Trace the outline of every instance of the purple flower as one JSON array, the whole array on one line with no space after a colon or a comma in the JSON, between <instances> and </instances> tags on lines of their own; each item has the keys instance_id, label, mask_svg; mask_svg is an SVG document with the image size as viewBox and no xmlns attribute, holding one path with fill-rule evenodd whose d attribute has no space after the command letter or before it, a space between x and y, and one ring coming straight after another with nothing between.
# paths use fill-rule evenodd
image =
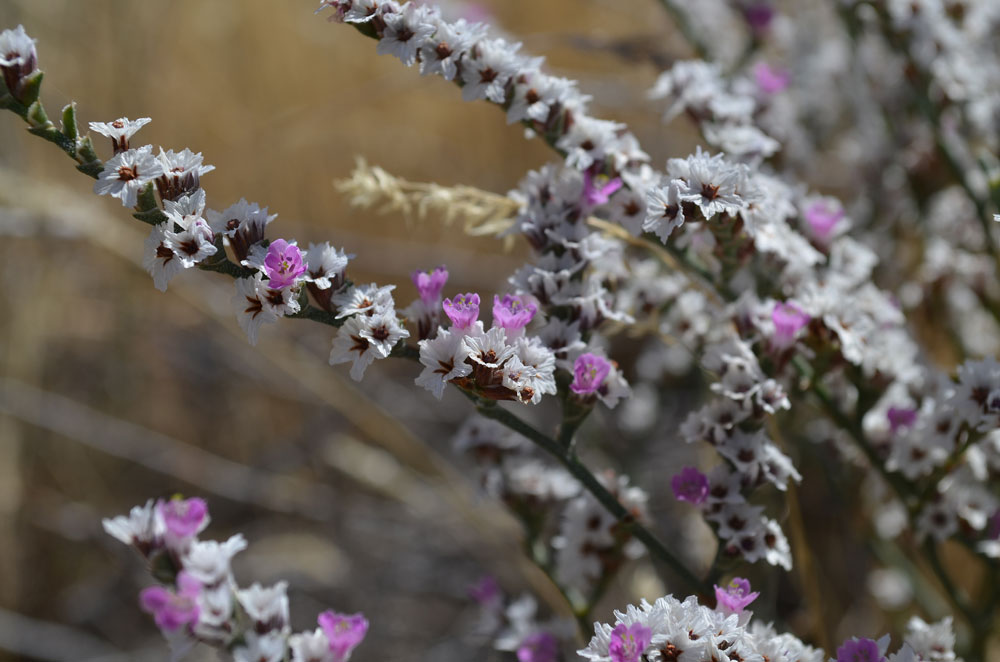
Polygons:
<instances>
[{"instance_id":1,"label":"purple flower","mask_svg":"<svg viewBox=\"0 0 1000 662\"><path fill-rule=\"evenodd\" d=\"M185 626L197 623L199 616L199 610L197 600L201 590L201 584L187 573L182 570L177 576L177 590L173 591L161 586L148 587L140 593L140 604L143 610L153 615L155 623L162 631L175 632Z\"/></svg>"},{"instance_id":2,"label":"purple flower","mask_svg":"<svg viewBox=\"0 0 1000 662\"><path fill-rule=\"evenodd\" d=\"M785 303L777 302L772 312L772 318L775 328L775 332L772 342L774 346L780 349L786 348L793 344L797 333L810 322L811 316L806 313L796 304L790 301Z\"/></svg>"},{"instance_id":3,"label":"purple flower","mask_svg":"<svg viewBox=\"0 0 1000 662\"><path fill-rule=\"evenodd\" d=\"M439 266L431 272L418 271L414 271L411 275L412 280L418 291L419 296L422 301L430 306L436 306L441 298L441 292L448 278L449 274L444 266Z\"/></svg>"},{"instance_id":4,"label":"purple flower","mask_svg":"<svg viewBox=\"0 0 1000 662\"><path fill-rule=\"evenodd\" d=\"M916 409L908 408L904 408L890 407L887 412L887 417L890 427L892 433L896 433L899 429L911 427L915 422L917 417L917 413Z\"/></svg>"},{"instance_id":5,"label":"purple flower","mask_svg":"<svg viewBox=\"0 0 1000 662\"><path fill-rule=\"evenodd\" d=\"M993 515L988 522L986 529L988 538L994 540L1000 539L1000 510L999 510L993 514Z\"/></svg>"},{"instance_id":6,"label":"purple flower","mask_svg":"<svg viewBox=\"0 0 1000 662\"><path fill-rule=\"evenodd\" d=\"M586 353L579 356L574 363L574 380L569 387L575 393L582 395L594 393L602 384L611 370L611 363L606 358L590 353Z\"/></svg>"},{"instance_id":7,"label":"purple flower","mask_svg":"<svg viewBox=\"0 0 1000 662\"><path fill-rule=\"evenodd\" d=\"M501 590L495 578L490 575L486 575L469 588L469 595L479 604L483 606L492 604L501 597Z\"/></svg>"},{"instance_id":8,"label":"purple flower","mask_svg":"<svg viewBox=\"0 0 1000 662\"><path fill-rule=\"evenodd\" d=\"M337 613L329 610L318 615L318 622L330 644L330 648L337 662L343 662L349 658L351 653L363 640L367 632L369 625L368 620L360 613L350 615Z\"/></svg>"},{"instance_id":9,"label":"purple flower","mask_svg":"<svg viewBox=\"0 0 1000 662\"><path fill-rule=\"evenodd\" d=\"M843 209L821 200L818 200L809 205L805 212L806 219L812 229L815 236L821 240L825 241L830 238L832 232L835 227L846 214Z\"/></svg>"},{"instance_id":10,"label":"purple flower","mask_svg":"<svg viewBox=\"0 0 1000 662\"><path fill-rule=\"evenodd\" d=\"M764 62L759 62L754 68L754 74L757 85L762 92L768 95L776 94L786 89L791 79L790 73L786 70L770 66Z\"/></svg>"},{"instance_id":11,"label":"purple flower","mask_svg":"<svg viewBox=\"0 0 1000 662\"><path fill-rule=\"evenodd\" d=\"M502 300L494 294L493 315L494 325L504 328L509 334L523 329L533 318L537 311L537 306L532 302L521 296L505 294Z\"/></svg>"},{"instance_id":12,"label":"purple flower","mask_svg":"<svg viewBox=\"0 0 1000 662\"><path fill-rule=\"evenodd\" d=\"M717 602L717 609L721 608L734 613L740 613L759 596L759 592L751 592L751 586L749 581L743 578L736 577L724 588L714 585Z\"/></svg>"},{"instance_id":13,"label":"purple flower","mask_svg":"<svg viewBox=\"0 0 1000 662\"><path fill-rule=\"evenodd\" d=\"M623 185L621 178L617 177L610 179L605 175L599 175L595 178L588 169L584 174L584 182L583 199L586 207L596 207L607 203L611 195L621 188Z\"/></svg>"},{"instance_id":14,"label":"purple flower","mask_svg":"<svg viewBox=\"0 0 1000 662\"><path fill-rule=\"evenodd\" d=\"M869 639L861 639L853 638L846 641L837 650L837 662L879 662L884 658L876 641Z\"/></svg>"},{"instance_id":15,"label":"purple flower","mask_svg":"<svg viewBox=\"0 0 1000 662\"><path fill-rule=\"evenodd\" d=\"M766 3L761 3L748 6L744 8L744 17L747 23L756 35L760 35L766 31L770 26L775 14L773 7Z\"/></svg>"},{"instance_id":16,"label":"purple flower","mask_svg":"<svg viewBox=\"0 0 1000 662\"><path fill-rule=\"evenodd\" d=\"M558 643L555 637L547 632L541 631L532 634L525 638L518 647L516 653L519 662L556 662L559 656Z\"/></svg>"},{"instance_id":17,"label":"purple flower","mask_svg":"<svg viewBox=\"0 0 1000 662\"><path fill-rule=\"evenodd\" d=\"M634 623L628 626L620 622L612 631L609 646L609 654L612 662L637 662L651 642L652 631L640 623Z\"/></svg>"},{"instance_id":18,"label":"purple flower","mask_svg":"<svg viewBox=\"0 0 1000 662\"><path fill-rule=\"evenodd\" d=\"M681 472L673 477L671 481L671 486L676 499L680 501L685 501L694 505L700 505L707 499L710 487L707 476L694 467L685 467Z\"/></svg>"},{"instance_id":19,"label":"purple flower","mask_svg":"<svg viewBox=\"0 0 1000 662\"><path fill-rule=\"evenodd\" d=\"M181 499L176 498L168 501L161 501L158 505L160 513L165 525L168 536L175 539L184 540L191 538L203 530L208 523L209 516L206 502L200 498Z\"/></svg>"},{"instance_id":20,"label":"purple flower","mask_svg":"<svg viewBox=\"0 0 1000 662\"><path fill-rule=\"evenodd\" d=\"M443 304L443 309L456 328L460 330L468 329L478 320L479 312L480 296L476 293L465 293L454 296L454 299L444 299Z\"/></svg>"},{"instance_id":21,"label":"purple flower","mask_svg":"<svg viewBox=\"0 0 1000 662\"><path fill-rule=\"evenodd\" d=\"M268 287L272 289L282 289L294 284L299 277L306 273L308 267L303 261L301 253L297 246L282 239L277 239L270 243L264 262L265 272L269 279Z\"/></svg>"}]
</instances>

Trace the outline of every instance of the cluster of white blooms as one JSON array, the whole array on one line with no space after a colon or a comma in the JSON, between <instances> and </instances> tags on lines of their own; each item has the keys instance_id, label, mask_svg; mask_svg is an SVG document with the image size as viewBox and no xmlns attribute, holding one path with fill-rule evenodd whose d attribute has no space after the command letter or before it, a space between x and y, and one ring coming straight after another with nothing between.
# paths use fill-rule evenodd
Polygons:
<instances>
[{"instance_id":1,"label":"cluster of white blooms","mask_svg":"<svg viewBox=\"0 0 1000 662\"><path fill-rule=\"evenodd\" d=\"M455 436L452 445L475 462L479 484L486 493L500 500L521 518L536 538L535 547L544 541L547 558L551 558L554 579L563 589L585 595L601 582L614 574L625 560L639 557L644 549L612 514L589 493L583 491L579 482L566 471L541 458L535 446L523 437L496 422L480 417L467 419ZM630 485L628 477L605 472L597 478L636 520L646 520L647 495L642 489Z\"/></svg>"},{"instance_id":2,"label":"cluster of white blooms","mask_svg":"<svg viewBox=\"0 0 1000 662\"><path fill-rule=\"evenodd\" d=\"M493 577L485 576L468 591L479 607L479 621L471 633L478 639L489 639L495 650L514 653L519 661L530 662L546 662L563 659L562 650L568 648L573 639L573 623L555 619L541 620L538 614L538 604L532 596L526 594L514 599L505 595Z\"/></svg>"},{"instance_id":3,"label":"cluster of white blooms","mask_svg":"<svg viewBox=\"0 0 1000 662\"><path fill-rule=\"evenodd\" d=\"M233 557L248 546L242 534L236 534L224 542L198 539L210 520L206 502L198 498L176 499L161 500L134 507L129 514L103 520L103 526L108 534L137 550L149 564L154 576L161 584L144 589L140 595L140 604L153 618L178 658L200 642L230 653L235 662L346 662L367 631L369 622L360 614L348 615L328 611L320 614L316 631L291 633L286 581L266 588L256 583L247 588L239 587L230 568Z\"/></svg>"},{"instance_id":4,"label":"cluster of white blooms","mask_svg":"<svg viewBox=\"0 0 1000 662\"><path fill-rule=\"evenodd\" d=\"M749 592L749 583L738 578L726 588L716 587L717 604L715 610L701 605L693 595L680 602L670 594L651 603L643 600L638 607L629 604L624 612L615 611L615 624L595 622L593 639L578 654L592 662L668 662L710 660L717 662L741 662L755 660L778 662L824 662L827 658L823 650L811 647L789 633L778 633L772 625L753 620L753 613L743 609L759 595ZM830 662L884 661L891 662L950 662L958 659L954 653L955 639L950 618L930 625L917 616L908 622L902 645L894 653L888 654L889 635L877 640L856 637L845 641Z\"/></svg>"}]
</instances>

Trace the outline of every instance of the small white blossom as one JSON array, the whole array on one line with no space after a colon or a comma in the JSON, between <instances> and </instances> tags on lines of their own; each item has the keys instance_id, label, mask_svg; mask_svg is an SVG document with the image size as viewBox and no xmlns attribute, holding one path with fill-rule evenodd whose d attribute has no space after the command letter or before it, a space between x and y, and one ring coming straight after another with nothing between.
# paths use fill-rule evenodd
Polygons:
<instances>
[{"instance_id":1,"label":"small white blossom","mask_svg":"<svg viewBox=\"0 0 1000 662\"><path fill-rule=\"evenodd\" d=\"M94 192L99 195L110 195L121 200L124 207L136 207L139 192L148 184L163 174L163 167L152 153L152 146L146 146L119 153L105 163L104 168L94 186Z\"/></svg>"}]
</instances>

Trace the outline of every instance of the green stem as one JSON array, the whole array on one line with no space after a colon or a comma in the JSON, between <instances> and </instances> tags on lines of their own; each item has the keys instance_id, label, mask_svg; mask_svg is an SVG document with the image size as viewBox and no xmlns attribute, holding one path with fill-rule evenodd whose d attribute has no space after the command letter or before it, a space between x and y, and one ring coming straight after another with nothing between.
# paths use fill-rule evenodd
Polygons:
<instances>
[{"instance_id":1,"label":"green stem","mask_svg":"<svg viewBox=\"0 0 1000 662\"><path fill-rule=\"evenodd\" d=\"M666 563L676 574L689 590L704 598L709 598L713 593L711 585L702 581L651 532L637 520L585 465L569 453L558 441L539 431L492 401L484 401L471 394L466 394L476 403L477 411L485 417L500 423L530 440L557 460L611 514L618 520L620 524L645 546L652 556Z\"/></svg>"}]
</instances>

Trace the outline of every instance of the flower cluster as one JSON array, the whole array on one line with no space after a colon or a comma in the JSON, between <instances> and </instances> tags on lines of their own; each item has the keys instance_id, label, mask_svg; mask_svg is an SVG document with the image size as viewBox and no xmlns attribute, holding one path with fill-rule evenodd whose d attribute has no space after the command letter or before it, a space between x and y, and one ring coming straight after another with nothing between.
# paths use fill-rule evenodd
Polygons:
<instances>
[{"instance_id":1,"label":"flower cluster","mask_svg":"<svg viewBox=\"0 0 1000 662\"><path fill-rule=\"evenodd\" d=\"M240 533L223 542L198 538L210 521L207 503L201 498L175 499L150 501L143 506L135 506L128 515L103 520L104 529L108 534L137 550L147 562L159 584L142 590L138 599L142 609L150 614L177 656L182 655L200 642L230 652L236 662L346 662L368 632L368 621L360 614L349 615L328 611L319 614L317 630L292 634L286 581L266 588L258 583L242 589L237 583L231 569L232 558L247 547L247 542Z\"/></svg>"}]
</instances>

